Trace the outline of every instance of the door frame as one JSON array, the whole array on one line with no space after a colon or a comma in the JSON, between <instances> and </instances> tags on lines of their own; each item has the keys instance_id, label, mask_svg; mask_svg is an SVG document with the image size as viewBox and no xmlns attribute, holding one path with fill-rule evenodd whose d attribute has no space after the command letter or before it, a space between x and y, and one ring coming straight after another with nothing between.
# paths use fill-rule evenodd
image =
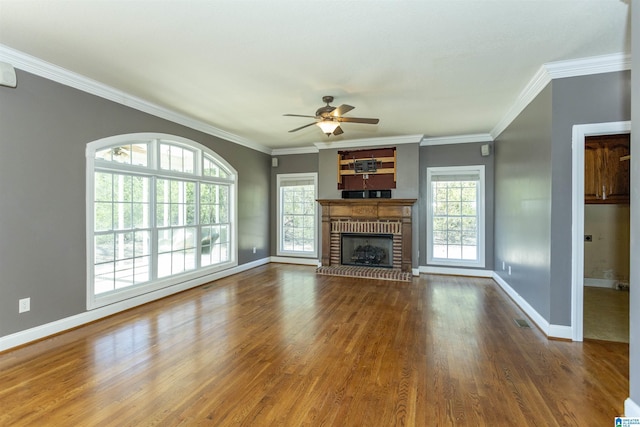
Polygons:
<instances>
[{"instance_id":1,"label":"door frame","mask_svg":"<svg viewBox=\"0 0 640 427\"><path fill-rule=\"evenodd\" d=\"M571 312L572 326L572 341L583 341L584 289L584 166L585 138L589 136L631 133L631 121L614 122L574 125L572 129L572 265L571 274L572 296Z\"/></svg>"}]
</instances>

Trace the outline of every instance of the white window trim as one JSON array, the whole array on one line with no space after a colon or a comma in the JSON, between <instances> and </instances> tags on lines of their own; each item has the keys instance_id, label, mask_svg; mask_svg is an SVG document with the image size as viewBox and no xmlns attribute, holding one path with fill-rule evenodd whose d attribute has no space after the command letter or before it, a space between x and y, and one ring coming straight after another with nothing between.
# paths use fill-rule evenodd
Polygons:
<instances>
[{"instance_id":1,"label":"white window trim","mask_svg":"<svg viewBox=\"0 0 640 427\"><path fill-rule=\"evenodd\" d=\"M86 303L89 310L129 299L147 293L205 277L213 273L238 266L238 254L237 179L237 171L224 159L212 150L198 142L174 135L159 133L136 133L113 136L90 142L86 147L86 238L87 288ZM150 149L148 156L149 166L125 165L113 162L106 162L100 167L117 172L137 173L155 177L159 176L230 184L229 206L230 232L231 240L229 250L230 258L227 262L188 271L184 273L158 279L142 284L116 290L106 294L96 295L94 285L94 174L96 166L95 152L114 145L131 143L133 141L148 142L156 148L160 141L181 145L197 152L196 168L194 174L162 170L159 166L159 160L156 156L158 149ZM205 153L216 160L230 172L229 178L202 176L203 154ZM155 218L155 202L150 205L152 219ZM152 263L158 261L153 258Z\"/></svg>"},{"instance_id":2,"label":"white window trim","mask_svg":"<svg viewBox=\"0 0 640 427\"><path fill-rule=\"evenodd\" d=\"M486 245L485 228L485 165L471 165L469 166L431 167L427 167L427 178L426 187L427 193L426 202L427 222L426 226L427 242L427 265L436 265L479 268L485 268L485 249ZM433 235L432 231L433 217L432 191L431 184L433 175L441 176L444 175L458 175L465 172L478 173L480 177L478 189L478 202L477 206L478 214L478 259L474 261L464 260L457 260L438 258L433 258Z\"/></svg>"},{"instance_id":3,"label":"white window trim","mask_svg":"<svg viewBox=\"0 0 640 427\"><path fill-rule=\"evenodd\" d=\"M317 204L315 205L314 216L314 248L313 252L303 251L287 251L282 249L282 214L281 186L281 182L285 180L295 180L312 179L314 183L314 200L317 200L318 188L318 174L314 172L315 173L300 173L278 174L276 179L277 207L277 232L277 247L276 251L278 256L288 256L306 258L317 258L318 254L318 236L319 238L318 227L319 209Z\"/></svg>"}]
</instances>

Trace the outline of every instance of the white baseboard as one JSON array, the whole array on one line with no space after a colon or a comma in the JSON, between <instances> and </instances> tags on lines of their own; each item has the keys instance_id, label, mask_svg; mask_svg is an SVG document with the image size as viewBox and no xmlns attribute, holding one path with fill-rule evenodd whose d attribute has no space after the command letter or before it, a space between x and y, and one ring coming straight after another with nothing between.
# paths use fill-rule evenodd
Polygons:
<instances>
[{"instance_id":1,"label":"white baseboard","mask_svg":"<svg viewBox=\"0 0 640 427\"><path fill-rule=\"evenodd\" d=\"M13 348L66 331L134 307L189 289L235 274L269 263L269 258L265 258L191 280L116 303L101 307L18 332L0 337L0 352Z\"/></svg>"},{"instance_id":2,"label":"white baseboard","mask_svg":"<svg viewBox=\"0 0 640 427\"><path fill-rule=\"evenodd\" d=\"M538 327L547 337L572 340L573 334L573 328L569 326L551 324L542 316L505 281L496 273L490 270L454 268L444 267L420 266L419 269L420 273L431 274L457 275L464 276L485 277L494 279L498 284Z\"/></svg>"},{"instance_id":3,"label":"white baseboard","mask_svg":"<svg viewBox=\"0 0 640 427\"><path fill-rule=\"evenodd\" d=\"M556 338L560 339L573 340L573 328L570 326L559 325L549 324L549 328L547 334L548 337Z\"/></svg>"},{"instance_id":4,"label":"white baseboard","mask_svg":"<svg viewBox=\"0 0 640 427\"><path fill-rule=\"evenodd\" d=\"M624 403L624 409L625 417L627 417L640 418L640 405L634 402L631 398L627 398Z\"/></svg>"},{"instance_id":5,"label":"white baseboard","mask_svg":"<svg viewBox=\"0 0 640 427\"><path fill-rule=\"evenodd\" d=\"M300 265L320 266L319 260L314 258L300 258L290 257L274 256L269 257L270 262L277 263L295 264Z\"/></svg>"},{"instance_id":6,"label":"white baseboard","mask_svg":"<svg viewBox=\"0 0 640 427\"><path fill-rule=\"evenodd\" d=\"M494 271L492 277L498 284L509 296L525 313L538 327L548 337L572 340L573 335L573 329L571 326L555 325L551 324L542 316L525 300L505 281L496 273Z\"/></svg>"},{"instance_id":7,"label":"white baseboard","mask_svg":"<svg viewBox=\"0 0 640 427\"><path fill-rule=\"evenodd\" d=\"M479 269L462 268L448 267L426 266L419 266L419 273L430 274L434 274L453 275L462 276L485 277L489 278L493 276L493 271L489 270Z\"/></svg>"},{"instance_id":8,"label":"white baseboard","mask_svg":"<svg viewBox=\"0 0 640 427\"><path fill-rule=\"evenodd\" d=\"M584 278L584 286L592 287L609 288L616 288L616 285L619 281L612 279L606 279L588 278Z\"/></svg>"}]
</instances>

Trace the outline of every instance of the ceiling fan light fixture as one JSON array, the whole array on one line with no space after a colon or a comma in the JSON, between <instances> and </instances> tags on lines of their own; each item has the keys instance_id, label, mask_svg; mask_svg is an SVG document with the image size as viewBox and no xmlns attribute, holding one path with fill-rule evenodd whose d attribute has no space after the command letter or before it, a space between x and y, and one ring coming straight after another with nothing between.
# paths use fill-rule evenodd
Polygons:
<instances>
[{"instance_id":1,"label":"ceiling fan light fixture","mask_svg":"<svg viewBox=\"0 0 640 427\"><path fill-rule=\"evenodd\" d=\"M316 123L321 129L323 133L324 133L328 136L330 136L335 130L339 125L339 122L331 120L323 120Z\"/></svg>"}]
</instances>

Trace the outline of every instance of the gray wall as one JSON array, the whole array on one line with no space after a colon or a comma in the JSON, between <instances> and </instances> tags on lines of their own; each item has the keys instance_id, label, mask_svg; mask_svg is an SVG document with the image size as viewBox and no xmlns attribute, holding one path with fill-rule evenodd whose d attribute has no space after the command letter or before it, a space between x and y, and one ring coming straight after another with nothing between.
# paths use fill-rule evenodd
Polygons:
<instances>
[{"instance_id":1,"label":"gray wall","mask_svg":"<svg viewBox=\"0 0 640 427\"><path fill-rule=\"evenodd\" d=\"M467 143L463 144L425 146L421 147L419 157L420 195L418 203L419 218L418 222L419 228L419 263L422 267L427 265L427 230L426 226L427 222L426 214L427 206L427 167L434 167L480 165L485 165L485 269L493 270L494 260L493 250L494 244L494 162L493 146L491 150L491 155L486 157L481 156L481 146L487 143Z\"/></svg>"},{"instance_id":2,"label":"gray wall","mask_svg":"<svg viewBox=\"0 0 640 427\"><path fill-rule=\"evenodd\" d=\"M551 135L552 119L551 108L552 98L551 87L549 84L522 112L495 141L495 224L494 271L531 305L540 314L548 320L550 309L549 300L550 266L551 188ZM511 276L507 273L511 265Z\"/></svg>"},{"instance_id":3,"label":"gray wall","mask_svg":"<svg viewBox=\"0 0 640 427\"><path fill-rule=\"evenodd\" d=\"M0 337L84 312L86 300L85 211L85 147L88 142L114 135L138 132L161 132L185 137L206 145L223 157L238 171L239 221L239 264L266 257L269 253L269 200L270 156L45 79L17 70L18 86L14 88L0 87L0 198L2 202L0 209ZM18 298L31 297L31 312L18 314ZM260 249L256 254L251 253L254 245Z\"/></svg>"},{"instance_id":4,"label":"gray wall","mask_svg":"<svg viewBox=\"0 0 640 427\"><path fill-rule=\"evenodd\" d=\"M270 226L270 252L273 257L277 255L277 188L277 174L304 173L311 173L318 172L318 153L311 153L309 154L301 154L274 156L278 158L278 167L271 167L271 194L270 213L272 220ZM318 224L318 233L320 233L321 224ZM318 205L318 213L320 211ZM318 180L320 180L320 173L319 176Z\"/></svg>"},{"instance_id":5,"label":"gray wall","mask_svg":"<svg viewBox=\"0 0 640 427\"><path fill-rule=\"evenodd\" d=\"M572 174L571 161L572 127L577 124L613 122L630 120L630 71L553 80L552 164L553 184L552 188L551 253L551 304L550 323L556 325L571 325L571 257L572 235L571 231L572 217Z\"/></svg>"},{"instance_id":6,"label":"gray wall","mask_svg":"<svg viewBox=\"0 0 640 427\"><path fill-rule=\"evenodd\" d=\"M640 216L631 214L631 259L635 261L631 263L630 294L630 345L629 349L630 371L629 379L630 385L630 399L640 407L640 264L636 261L640 259ZM631 178L632 182L631 191L631 212L640 212L640 184L640 156L634 154L640 152L640 0L633 0L632 5L632 47L632 116L631 149L633 153L631 161ZM634 416L639 417L640 413L635 413Z\"/></svg>"},{"instance_id":7,"label":"gray wall","mask_svg":"<svg viewBox=\"0 0 640 427\"><path fill-rule=\"evenodd\" d=\"M571 152L572 126L579 124L630 120L630 73L626 71L554 80L510 125L496 140L496 216L495 271L541 315L552 325L571 326L571 232L572 161ZM513 268L511 276L502 269L502 261Z\"/></svg>"}]
</instances>

